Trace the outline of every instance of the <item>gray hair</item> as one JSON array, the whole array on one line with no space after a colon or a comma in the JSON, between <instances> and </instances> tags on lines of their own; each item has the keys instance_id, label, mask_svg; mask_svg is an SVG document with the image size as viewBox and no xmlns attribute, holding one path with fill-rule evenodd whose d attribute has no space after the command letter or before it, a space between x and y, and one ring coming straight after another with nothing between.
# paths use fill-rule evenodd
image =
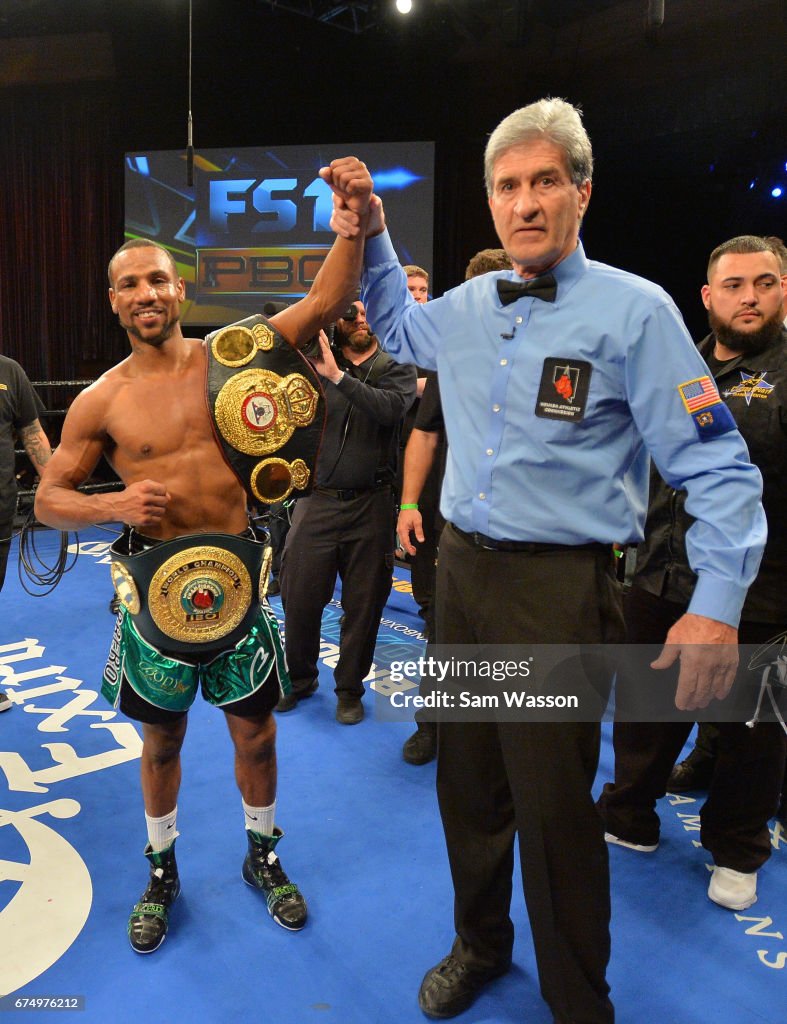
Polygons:
<instances>
[{"instance_id":1,"label":"gray hair","mask_svg":"<svg viewBox=\"0 0 787 1024\"><path fill-rule=\"evenodd\" d=\"M561 98L546 98L520 108L504 118L491 134L485 150L484 167L487 194L491 196L495 163L508 150L514 146L541 137L563 149L572 182L578 187L588 180L592 180L593 160L591 143L582 123L581 111Z\"/></svg>"},{"instance_id":2,"label":"gray hair","mask_svg":"<svg viewBox=\"0 0 787 1024\"><path fill-rule=\"evenodd\" d=\"M735 236L716 247L710 255L707 270L707 278L709 282L714 267L721 257L728 254L748 254L762 252L772 252L776 258L777 262L781 264L779 253L775 251L773 244L763 237L751 235Z\"/></svg>"}]
</instances>

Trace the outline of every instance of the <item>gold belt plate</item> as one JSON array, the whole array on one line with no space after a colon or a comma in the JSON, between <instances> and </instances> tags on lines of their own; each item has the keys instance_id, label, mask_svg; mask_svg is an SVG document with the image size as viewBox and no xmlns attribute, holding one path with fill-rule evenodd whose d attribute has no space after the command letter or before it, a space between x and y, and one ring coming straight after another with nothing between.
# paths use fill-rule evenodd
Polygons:
<instances>
[{"instance_id":1,"label":"gold belt plate","mask_svg":"<svg viewBox=\"0 0 787 1024\"><path fill-rule=\"evenodd\" d=\"M225 440L236 450L251 456L269 455L278 450L289 440L296 428L309 425L315 417L319 398L318 393L303 375L295 373L283 378L269 370L254 368L234 374L223 386L216 397L214 408L217 427Z\"/></svg>"},{"instance_id":2,"label":"gold belt plate","mask_svg":"<svg viewBox=\"0 0 787 1024\"><path fill-rule=\"evenodd\" d=\"M198 644L219 640L234 630L242 621L250 606L253 595L250 574L241 559L231 552L218 547L196 546L181 551L167 559L153 574L148 590L148 607L155 625L168 636L178 641Z\"/></svg>"}]
</instances>

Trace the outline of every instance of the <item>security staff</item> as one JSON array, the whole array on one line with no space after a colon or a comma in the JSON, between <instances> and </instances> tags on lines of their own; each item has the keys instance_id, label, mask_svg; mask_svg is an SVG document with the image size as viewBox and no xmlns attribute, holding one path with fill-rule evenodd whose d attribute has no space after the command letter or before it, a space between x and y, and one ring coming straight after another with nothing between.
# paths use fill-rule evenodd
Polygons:
<instances>
[{"instance_id":1,"label":"security staff","mask_svg":"<svg viewBox=\"0 0 787 1024\"><path fill-rule=\"evenodd\" d=\"M379 199L372 199L362 292L372 321L391 351L438 370L449 450L440 508L449 523L442 533L437 583L437 641L450 644L597 644L622 639L622 611L611 559L612 542L641 540L646 498L648 450L672 481L687 488L697 521L691 531L693 564L699 575L688 613L672 628L659 665L682 661L677 701L684 708L702 707L732 684L737 660L736 627L747 586L756 572L765 537L760 477L669 296L651 282L587 259L577 236L591 196L592 150L577 110L561 99L550 98L513 112L491 134L485 156L487 195L498 236L516 269L481 276L422 306L411 301L388 235ZM487 983L510 968L514 929L509 914L516 833L542 994L560 1023L611 1024L614 1014L605 975L609 952L609 881L606 843L591 793L598 760L600 729L596 722L539 723L500 720L439 723L437 786L455 893L456 938L451 953L426 974L418 996L426 1015L449 1018L467 1008ZM334 227L344 233L358 220L335 201ZM721 481L726 501L717 501Z\"/></svg>"},{"instance_id":2,"label":"security staff","mask_svg":"<svg viewBox=\"0 0 787 1024\"><path fill-rule=\"evenodd\" d=\"M787 280L768 241L754 236L739 236L715 248L709 260L707 284L701 289L712 331L698 346L763 478L763 503L768 519L768 539L758 575L748 592L739 628L740 642L760 646L787 628L787 428L787 332L782 324L782 303ZM725 721L716 725L718 754L711 771L708 798L701 811L701 843L712 853L715 864L707 891L711 901L737 912L755 903L757 872L771 854L768 820L776 811L782 785L787 737L778 722L758 722L752 729L743 722ZM632 590L626 606L627 640L633 644L654 643L687 608L697 579L687 557L687 531L693 520L686 508L686 492L674 489L653 470L644 544L639 545ZM692 721L614 722L615 779L605 786L598 804L611 842L642 852L654 852L659 842L659 818L654 805L666 792L669 773L692 728ZM627 678L618 679L618 703L626 703Z\"/></svg>"},{"instance_id":3,"label":"security staff","mask_svg":"<svg viewBox=\"0 0 787 1024\"><path fill-rule=\"evenodd\" d=\"M350 314L337 321L333 348L324 332L320 337L320 352L312 359L325 384L327 419L317 471L317 483L311 495L298 499L282 557L281 592L285 615L285 646L293 690L276 705L279 712L290 711L317 690L321 621L324 608L333 596L337 574L342 582L341 602L344 613L338 662L335 669L336 719L342 724L358 724L363 718L363 681L371 666L380 619L391 587L394 544L394 488L398 449L398 432L403 416L415 398L416 372L413 366L396 363L379 345L368 324L363 303L356 300Z\"/></svg>"}]
</instances>

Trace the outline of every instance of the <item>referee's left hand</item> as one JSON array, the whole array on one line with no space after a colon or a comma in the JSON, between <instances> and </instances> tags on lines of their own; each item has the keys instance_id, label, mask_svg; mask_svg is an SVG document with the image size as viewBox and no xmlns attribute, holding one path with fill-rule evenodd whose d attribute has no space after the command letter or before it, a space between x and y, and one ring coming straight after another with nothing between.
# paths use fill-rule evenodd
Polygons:
<instances>
[{"instance_id":1,"label":"referee's left hand","mask_svg":"<svg viewBox=\"0 0 787 1024\"><path fill-rule=\"evenodd\" d=\"M675 703L679 710L694 710L706 707L714 699L723 700L731 689L738 666L738 634L735 628L719 621L691 613L685 613L668 632L665 644L659 656L650 666L655 669L666 669L680 658L680 668Z\"/></svg>"}]
</instances>

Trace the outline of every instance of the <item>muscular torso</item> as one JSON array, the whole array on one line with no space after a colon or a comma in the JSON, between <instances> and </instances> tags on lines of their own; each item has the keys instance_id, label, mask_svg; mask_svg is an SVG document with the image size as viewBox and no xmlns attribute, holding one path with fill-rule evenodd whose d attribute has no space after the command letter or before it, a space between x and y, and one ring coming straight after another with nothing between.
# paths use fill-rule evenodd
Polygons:
<instances>
[{"instance_id":1,"label":"muscular torso","mask_svg":"<svg viewBox=\"0 0 787 1024\"><path fill-rule=\"evenodd\" d=\"M145 528L145 533L165 539L191 532L213 531L241 533L247 524L245 492L225 462L213 434L205 396L205 356L203 344L193 341L185 364L163 372L142 375L135 373L132 361L127 361L108 373L104 381L111 395L105 407L104 428L107 436L105 454L114 469L126 485L146 479L166 485L170 498L164 517L156 527Z\"/></svg>"}]
</instances>

